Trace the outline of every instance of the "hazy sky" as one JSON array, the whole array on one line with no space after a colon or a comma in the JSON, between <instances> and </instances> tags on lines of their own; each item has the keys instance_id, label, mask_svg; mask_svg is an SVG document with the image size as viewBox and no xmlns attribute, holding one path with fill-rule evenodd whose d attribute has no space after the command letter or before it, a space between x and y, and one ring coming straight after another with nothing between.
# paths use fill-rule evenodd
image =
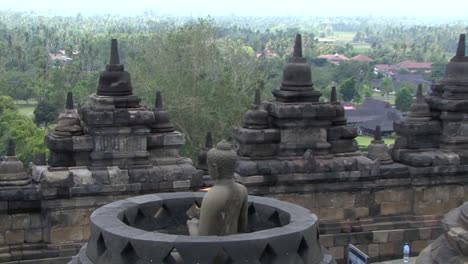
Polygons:
<instances>
[{"instance_id":1,"label":"hazy sky","mask_svg":"<svg viewBox=\"0 0 468 264\"><path fill-rule=\"evenodd\" d=\"M72 1L66 0L0 0L0 9L5 9L27 11L33 10L42 13L52 11L53 13L72 14L79 12L86 14L117 14L130 15L141 14L146 10L152 10L158 14L205 16L229 15L233 14L241 16L278 16L285 15L340 16L344 15L355 16L371 15L378 16L442 17L461 18L468 19L468 0L388 0L384 1L378 0L281 0L231 0L227 1L217 0L129 0L125 1L119 0L76 0Z\"/></svg>"}]
</instances>

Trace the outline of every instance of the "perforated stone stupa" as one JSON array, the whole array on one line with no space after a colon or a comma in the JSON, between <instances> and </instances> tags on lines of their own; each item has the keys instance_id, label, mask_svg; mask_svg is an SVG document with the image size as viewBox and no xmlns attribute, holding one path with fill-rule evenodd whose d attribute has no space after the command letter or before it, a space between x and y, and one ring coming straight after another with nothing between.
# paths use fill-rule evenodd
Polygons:
<instances>
[{"instance_id":1,"label":"perforated stone stupa","mask_svg":"<svg viewBox=\"0 0 468 264\"><path fill-rule=\"evenodd\" d=\"M447 65L445 76L441 82L432 86L430 95L424 97L420 87L416 100L413 104L407 117L403 121L394 123L394 129L398 135L393 150L393 160L416 167L468 165L468 63L468 58L465 54L465 37L463 33L460 37L456 54Z\"/></svg>"},{"instance_id":2,"label":"perforated stone stupa","mask_svg":"<svg viewBox=\"0 0 468 264\"><path fill-rule=\"evenodd\" d=\"M357 135L357 129L347 125L344 115L344 108L336 99L336 89L332 90L331 102L325 103L319 101L321 93L314 89L310 65L302 55L302 46L301 35L297 35L291 62L285 65L283 72L283 80L279 89L273 90L274 100L261 102L258 93L250 110L246 113L242 127L235 127L233 131L234 137L238 143L238 153L241 157L238 166L237 172L242 176L239 180L245 183L273 183L279 181L287 182L296 178L311 180L326 177L327 172L335 175L348 174L352 172L357 175L369 176L375 174L378 168L378 163L362 155L355 139Z\"/></svg>"},{"instance_id":3,"label":"perforated stone stupa","mask_svg":"<svg viewBox=\"0 0 468 264\"><path fill-rule=\"evenodd\" d=\"M185 142L184 135L175 129L171 122L168 114L163 107L161 92L157 92L155 106L152 110L140 105L141 99L133 94L130 75L120 63L117 40L113 39L111 43L110 63L106 65L106 69L100 75L96 94L91 95L89 105L78 110L74 109L72 94L68 94L65 112L59 116L57 127L46 137L46 144L50 151L48 166L33 166L33 173L37 182L56 187L88 185L111 185L140 183L150 190L198 187L201 179L197 180L191 176L196 170L190 159L180 157L178 150Z\"/></svg>"}]
</instances>

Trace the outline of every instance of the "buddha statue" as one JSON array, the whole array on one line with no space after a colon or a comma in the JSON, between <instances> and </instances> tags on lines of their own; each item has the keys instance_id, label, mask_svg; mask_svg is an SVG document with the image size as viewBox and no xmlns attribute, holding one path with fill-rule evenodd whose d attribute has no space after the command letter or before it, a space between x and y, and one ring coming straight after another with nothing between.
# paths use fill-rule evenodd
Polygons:
<instances>
[{"instance_id":1,"label":"buddha statue","mask_svg":"<svg viewBox=\"0 0 468 264\"><path fill-rule=\"evenodd\" d=\"M204 196L200 210L200 219L193 218L187 221L190 235L197 236L222 236L245 232L247 228L247 216L248 202L247 204L248 194L246 188L242 185L234 181L234 174L237 158L237 154L232 148L231 144L224 140L219 143L207 153L207 158L208 172L215 181L215 185Z\"/></svg>"}]
</instances>

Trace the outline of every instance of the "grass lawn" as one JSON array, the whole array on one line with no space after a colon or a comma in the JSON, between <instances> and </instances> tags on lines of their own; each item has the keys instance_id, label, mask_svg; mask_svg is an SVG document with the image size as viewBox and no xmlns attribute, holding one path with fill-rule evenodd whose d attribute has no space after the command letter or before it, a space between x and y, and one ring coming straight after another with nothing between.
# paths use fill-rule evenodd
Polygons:
<instances>
[{"instance_id":1,"label":"grass lawn","mask_svg":"<svg viewBox=\"0 0 468 264\"><path fill-rule=\"evenodd\" d=\"M383 96L379 93L373 93L372 98L381 100L386 101L388 101L391 105L395 105L395 96L393 95Z\"/></svg>"},{"instance_id":2,"label":"grass lawn","mask_svg":"<svg viewBox=\"0 0 468 264\"><path fill-rule=\"evenodd\" d=\"M30 118L32 118L34 117L34 113L33 113L36 107L37 104L38 103L31 100L27 103L23 101L16 101L15 104L16 108L17 108L19 113L24 115Z\"/></svg>"},{"instance_id":3,"label":"grass lawn","mask_svg":"<svg viewBox=\"0 0 468 264\"><path fill-rule=\"evenodd\" d=\"M370 44L366 44L361 43L357 44L352 44L353 46L354 51L357 53L363 53L367 52L371 48Z\"/></svg>"},{"instance_id":4,"label":"grass lawn","mask_svg":"<svg viewBox=\"0 0 468 264\"><path fill-rule=\"evenodd\" d=\"M372 137L366 136L359 136L355 139L358 141L358 145L360 146L364 146L366 147L370 144L373 139ZM385 143L388 145L394 144L394 139L390 138L384 138Z\"/></svg>"},{"instance_id":5,"label":"grass lawn","mask_svg":"<svg viewBox=\"0 0 468 264\"><path fill-rule=\"evenodd\" d=\"M352 41L356 34L356 32L343 32L335 31L333 37L334 39L335 37L336 41L343 42L352 42Z\"/></svg>"}]
</instances>

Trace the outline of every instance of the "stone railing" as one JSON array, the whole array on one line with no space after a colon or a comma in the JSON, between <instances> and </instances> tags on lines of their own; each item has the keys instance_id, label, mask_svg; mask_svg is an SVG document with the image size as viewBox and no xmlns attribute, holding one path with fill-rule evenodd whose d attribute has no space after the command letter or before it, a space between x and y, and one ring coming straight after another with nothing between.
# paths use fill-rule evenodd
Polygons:
<instances>
[{"instance_id":1,"label":"stone railing","mask_svg":"<svg viewBox=\"0 0 468 264\"><path fill-rule=\"evenodd\" d=\"M268 198L249 196L248 223L248 228L251 232L227 236L188 236L186 222L189 218L190 213L201 204L204 193L169 193L140 196L114 202L97 209L90 218L91 235L89 241L80 251L78 255L70 263L78 264L99 263L312 263L335 263L333 257L325 252L319 242L318 219L306 209L296 205Z\"/></svg>"}]
</instances>

